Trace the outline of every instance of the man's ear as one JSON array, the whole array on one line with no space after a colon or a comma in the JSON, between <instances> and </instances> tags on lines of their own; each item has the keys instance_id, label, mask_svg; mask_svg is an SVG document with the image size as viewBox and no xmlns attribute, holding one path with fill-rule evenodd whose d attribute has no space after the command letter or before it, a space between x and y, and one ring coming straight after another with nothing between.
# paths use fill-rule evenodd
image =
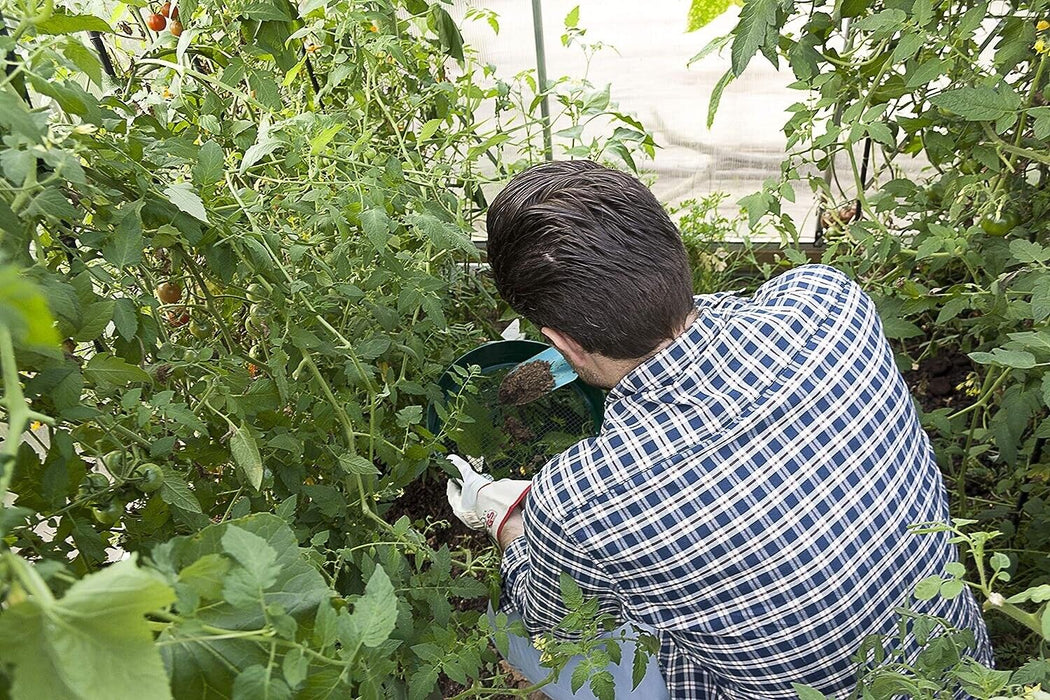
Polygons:
<instances>
[{"instance_id":1,"label":"man's ear","mask_svg":"<svg viewBox=\"0 0 1050 700\"><path fill-rule=\"evenodd\" d=\"M541 332L560 353L574 366L585 366L588 358L589 353L584 350L581 345L570 336L560 331L547 327L541 327Z\"/></svg>"}]
</instances>

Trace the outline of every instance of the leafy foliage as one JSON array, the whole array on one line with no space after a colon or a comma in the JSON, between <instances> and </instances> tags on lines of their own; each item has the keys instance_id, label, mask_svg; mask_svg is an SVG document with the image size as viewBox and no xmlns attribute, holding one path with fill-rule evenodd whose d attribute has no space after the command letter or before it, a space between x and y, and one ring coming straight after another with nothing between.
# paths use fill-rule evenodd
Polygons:
<instances>
[{"instance_id":1,"label":"leafy foliage","mask_svg":"<svg viewBox=\"0 0 1050 700\"><path fill-rule=\"evenodd\" d=\"M0 361L8 438L0 449L0 536L0 694L14 697L435 697L449 682L481 690L505 685L480 614L497 571L494 552L465 543L420 507L401 518L404 488L427 481L443 455L446 434L433 434L421 423L438 375L462 351L496 334L501 313L488 282L471 269L479 254L471 238L491 181L542 157L536 78L527 71L508 83L477 61L443 2L370 3L345 0L176 3L169 18L144 18L142 3L108 5L109 20L32 0L4 3L0 93ZM614 107L609 94L581 78L544 87L573 130L553 141L560 150L633 165L635 154L652 151L652 139L640 124ZM616 123L612 139L590 138L580 120ZM497 29L495 16L473 13Z\"/></svg>"}]
</instances>

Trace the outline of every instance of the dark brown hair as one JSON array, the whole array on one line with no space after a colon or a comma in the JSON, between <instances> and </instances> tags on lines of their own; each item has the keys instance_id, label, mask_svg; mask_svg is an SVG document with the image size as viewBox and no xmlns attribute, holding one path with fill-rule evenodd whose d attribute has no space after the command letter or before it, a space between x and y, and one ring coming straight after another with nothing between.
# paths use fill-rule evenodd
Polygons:
<instances>
[{"instance_id":1,"label":"dark brown hair","mask_svg":"<svg viewBox=\"0 0 1050 700\"><path fill-rule=\"evenodd\" d=\"M616 359L643 358L682 327L692 306L692 279L680 234L651 192L636 178L586 160L552 162L530 168L516 176L492 203L487 216L488 257L499 293L513 309L537 325L566 333L588 351Z\"/></svg>"}]
</instances>

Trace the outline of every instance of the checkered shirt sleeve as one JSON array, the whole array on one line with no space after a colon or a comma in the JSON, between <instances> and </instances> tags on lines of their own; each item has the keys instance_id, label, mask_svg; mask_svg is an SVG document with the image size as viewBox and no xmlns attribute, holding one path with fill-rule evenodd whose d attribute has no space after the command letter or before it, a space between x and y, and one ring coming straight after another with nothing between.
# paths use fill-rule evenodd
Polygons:
<instances>
[{"instance_id":1,"label":"checkered shirt sleeve","mask_svg":"<svg viewBox=\"0 0 1050 700\"><path fill-rule=\"evenodd\" d=\"M599 436L579 443L547 464L536 478L524 510L524 535L509 546L503 559L504 605L518 609L530 633L551 630L566 613L559 590L559 573L568 572L608 613L655 628L661 641L660 665L673 699L795 698L792 683L806 683L837 697L846 697L856 680L852 657L865 636L879 633L891 647L898 627L894 607L905 604L976 632L975 658L991 664L991 653L980 611L968 590L954 599L920 603L909 596L914 584L957 558L947 535L910 535L910 523L947 520L948 510L942 479L871 300L846 276L830 267L811 265L794 269L763 285L751 299L725 293L697 297L698 319L667 347L630 372L607 397L605 418ZM909 639L907 653L918 653Z\"/></svg>"}]
</instances>

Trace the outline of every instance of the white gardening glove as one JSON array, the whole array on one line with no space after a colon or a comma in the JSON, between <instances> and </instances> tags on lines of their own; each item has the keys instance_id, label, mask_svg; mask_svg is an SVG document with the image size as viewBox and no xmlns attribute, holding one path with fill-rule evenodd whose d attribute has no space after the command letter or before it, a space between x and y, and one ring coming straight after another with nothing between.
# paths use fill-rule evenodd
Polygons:
<instances>
[{"instance_id":1,"label":"white gardening glove","mask_svg":"<svg viewBox=\"0 0 1050 700\"><path fill-rule=\"evenodd\" d=\"M531 481L504 479L493 481L490 475L476 471L471 463L454 453L447 458L459 470L462 477L462 485L456 484L454 480L450 479L447 486L448 499L454 514L466 525L472 529L486 531L496 540L507 518L521 503L531 487ZM479 468L483 468L483 463L480 459L475 461Z\"/></svg>"}]
</instances>

